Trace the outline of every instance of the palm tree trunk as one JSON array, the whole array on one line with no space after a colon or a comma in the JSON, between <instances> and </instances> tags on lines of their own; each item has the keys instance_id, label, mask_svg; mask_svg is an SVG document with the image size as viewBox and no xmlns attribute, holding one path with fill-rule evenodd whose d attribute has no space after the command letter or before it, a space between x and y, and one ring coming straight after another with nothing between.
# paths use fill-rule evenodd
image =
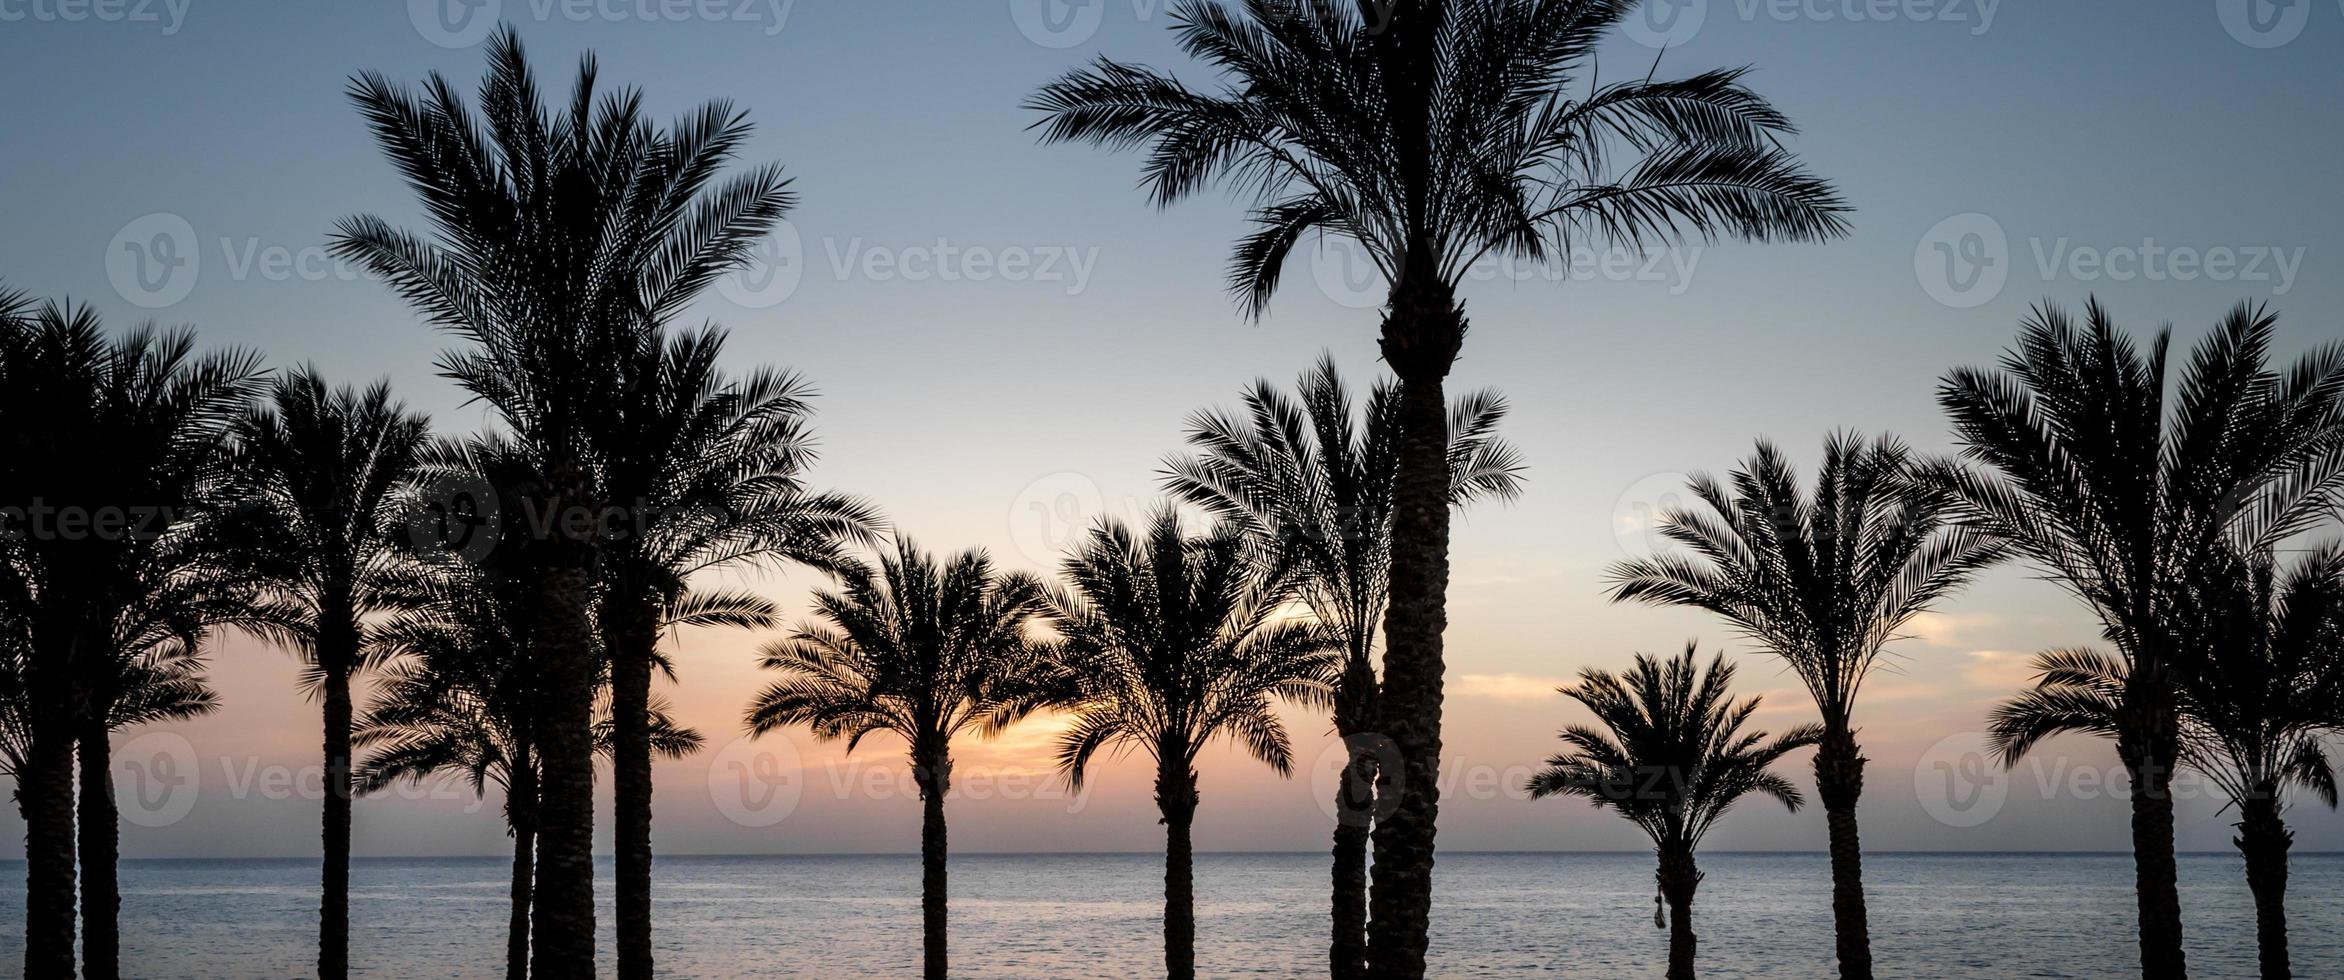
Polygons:
<instances>
[{"instance_id":1,"label":"palm tree trunk","mask_svg":"<svg viewBox=\"0 0 2344 980\"><path fill-rule=\"evenodd\" d=\"M618 975L622 980L649 980L653 976L651 894L652 847L651 834L653 781L649 720L649 697L657 632L656 611L646 602L624 597L608 604L613 614L605 626L605 640L612 662L613 773Z\"/></svg>"},{"instance_id":2,"label":"palm tree trunk","mask_svg":"<svg viewBox=\"0 0 2344 980\"><path fill-rule=\"evenodd\" d=\"M1670 935L1667 980L1694 980L1697 939L1692 926L1692 907L1695 894L1702 877L1690 848L1669 847L1662 849L1656 878L1661 892L1668 904L1670 917Z\"/></svg>"},{"instance_id":3,"label":"palm tree trunk","mask_svg":"<svg viewBox=\"0 0 2344 980\"><path fill-rule=\"evenodd\" d=\"M2265 792L2240 802L2241 820L2237 825L2240 835L2233 840L2244 856L2249 886L2255 900L2261 976L2264 980L2289 980L2291 973L2285 903L2292 833L2284 825L2276 792Z\"/></svg>"},{"instance_id":4,"label":"palm tree trunk","mask_svg":"<svg viewBox=\"0 0 2344 980\"><path fill-rule=\"evenodd\" d=\"M2135 860L2140 955L2143 980L2183 980L2187 978L2175 856L2173 799L2170 790L2177 749L2177 726L2170 711L2127 707L2128 718L2119 734L2118 749L2131 785L2131 832Z\"/></svg>"},{"instance_id":5,"label":"palm tree trunk","mask_svg":"<svg viewBox=\"0 0 2344 980\"><path fill-rule=\"evenodd\" d=\"M509 776L507 810L514 840L511 878L506 980L526 980L529 971L530 931L536 833L536 778L535 763L524 745L516 751Z\"/></svg>"},{"instance_id":6,"label":"palm tree trunk","mask_svg":"<svg viewBox=\"0 0 2344 980\"><path fill-rule=\"evenodd\" d=\"M349 878L352 819L352 701L349 666L355 651L328 652L322 642L318 660L325 667L323 717L324 794L322 824L323 861L318 964L320 980L338 980L348 974Z\"/></svg>"},{"instance_id":7,"label":"palm tree trunk","mask_svg":"<svg viewBox=\"0 0 2344 980\"><path fill-rule=\"evenodd\" d=\"M117 880L119 816L110 773L110 734L103 720L103 713L92 707L93 717L83 720L79 742L80 796L78 803L79 855L81 863L82 975L86 980L116 980L119 976L119 889Z\"/></svg>"},{"instance_id":8,"label":"palm tree trunk","mask_svg":"<svg viewBox=\"0 0 2344 980\"><path fill-rule=\"evenodd\" d=\"M1196 773L1185 765L1184 756L1166 753L1159 763L1155 794L1166 830L1165 902L1163 921L1164 953L1168 980L1195 980L1192 824L1197 801Z\"/></svg>"},{"instance_id":9,"label":"palm tree trunk","mask_svg":"<svg viewBox=\"0 0 2344 980\"><path fill-rule=\"evenodd\" d=\"M75 935L75 872L74 749L72 733L61 718L35 720L24 768L18 773L16 794L26 825L26 909L24 975L28 978L69 978L74 975Z\"/></svg>"},{"instance_id":10,"label":"palm tree trunk","mask_svg":"<svg viewBox=\"0 0 2344 980\"><path fill-rule=\"evenodd\" d=\"M1380 718L1401 765L1379 767L1369 932L1369 975L1380 980L1419 980L1424 976L1434 859L1443 692L1445 611L1450 521L1447 410L1443 382L1462 342L1466 324L1450 289L1429 269L1410 269L1392 291L1381 340L1384 357L1399 377L1398 442L1383 679L1378 704Z\"/></svg>"},{"instance_id":11,"label":"palm tree trunk","mask_svg":"<svg viewBox=\"0 0 2344 980\"><path fill-rule=\"evenodd\" d=\"M555 473L540 516L554 532L537 544L545 548L532 634L539 663L541 696L532 741L539 755L538 849L532 920L534 973L563 978L593 976L595 968L595 920L592 855L594 810L591 717L593 687L599 660L589 616L591 539L563 532L571 511L593 515L580 473Z\"/></svg>"},{"instance_id":12,"label":"palm tree trunk","mask_svg":"<svg viewBox=\"0 0 2344 980\"><path fill-rule=\"evenodd\" d=\"M1370 659L1371 624L1363 624L1362 635L1352 638L1334 716L1335 726L1346 747L1346 766L1336 789L1332 854L1330 980L1362 980L1367 972L1368 886L1368 857L1375 807L1374 784L1379 736L1375 734L1376 681Z\"/></svg>"},{"instance_id":13,"label":"palm tree trunk","mask_svg":"<svg viewBox=\"0 0 2344 980\"><path fill-rule=\"evenodd\" d=\"M1818 792L1826 813L1833 889L1833 906L1837 956L1842 980L1872 980L1872 968L1866 905L1862 881L1862 860L1856 810L1862 787L1865 759L1844 721L1830 723L1813 762Z\"/></svg>"},{"instance_id":14,"label":"palm tree trunk","mask_svg":"<svg viewBox=\"0 0 2344 980\"><path fill-rule=\"evenodd\" d=\"M921 847L922 870L923 976L928 980L945 980L948 973L948 900L947 857L948 847L944 800L949 788L949 757L923 753L923 757L914 761L914 774L922 796L923 812Z\"/></svg>"}]
</instances>

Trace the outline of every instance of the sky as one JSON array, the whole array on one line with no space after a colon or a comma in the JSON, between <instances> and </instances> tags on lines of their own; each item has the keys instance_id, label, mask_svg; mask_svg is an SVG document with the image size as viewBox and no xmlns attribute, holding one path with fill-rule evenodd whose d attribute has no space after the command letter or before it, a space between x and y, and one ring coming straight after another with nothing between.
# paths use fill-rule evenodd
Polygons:
<instances>
[{"instance_id":1,"label":"sky","mask_svg":"<svg viewBox=\"0 0 2344 980\"><path fill-rule=\"evenodd\" d=\"M489 25L515 23L549 88L564 89L580 52L595 51L605 80L640 86L658 117L729 98L758 125L743 159L783 163L801 200L748 274L725 281L685 317L730 329L729 367L786 366L818 386L819 484L868 496L930 549L986 548L1005 566L1045 571L1092 520L1145 513L1189 412L1232 403L1257 376L1288 383L1324 350L1360 383L1375 375L1376 287L1341 242L1306 243L1266 317L1248 322L1220 284L1243 205L1217 193L1159 211L1140 194L1132 156L1035 142L1020 100L1058 73L1105 55L1212 80L1171 45L1168 0L975 0L952 4L818 0L429 0L363 4L265 4L199 0L0 0L0 122L15 149L0 168L0 281L92 305L120 330L149 319L354 383L383 378L446 433L478 429L486 415L432 368L449 341L323 247L336 219L365 212L419 227L415 206L342 94L355 71L477 85ZM1618 669L1637 651L1730 650L1770 729L1814 717L1794 677L1702 615L1607 603L1604 568L1655 548L1649 522L1695 471L1724 471L1765 437L1809 467L1833 429L1894 432L1926 452L1954 449L1933 392L1947 369L1995 360L2033 304L2105 300L2123 324L2193 342L2233 303L2267 303L2280 314L2283 354L2344 338L2344 198L2328 189L2344 142L2344 3L1931 0L1672 0L1651 5L1600 53L1604 79L1754 65L1748 81L1800 124L1792 147L1854 206L1852 236L1833 243L1582 254L1567 266L1477 266L1462 291L1474 327L1451 390L1497 387L1513 404L1504 431L1529 461L1525 494L1464 515L1453 544L1441 846L1469 850L1642 849L1636 830L1577 801L1527 801L1520 783L1582 714L1552 689L1583 667ZM1992 704L2024 683L2031 651L2097 642L2096 623L2055 586L2018 566L1995 571L1915 625L1864 690L1857 718L1870 763L1861 818L1873 850L2124 850L2128 812L2107 742L2061 738L2009 773L1983 762L1980 733ZM798 732L745 740L739 712L762 678L753 653L772 633L688 631L670 642L682 683L666 692L709 749L658 768L657 845L668 854L913 851L919 810L899 744L875 739L852 756ZM220 715L116 736L126 857L316 854L319 707L298 694L290 655L233 634L211 647ZM1162 846L1143 760L1123 759L1077 797L1047 772L1052 721L1039 718L990 743L964 743L950 815L961 851L1146 851ZM1203 764L1199 849L1306 851L1325 847L1334 755L1325 719L1294 712L1299 771L1291 780L1221 748ZM498 854L505 846L496 801L451 781L395 791L356 808L360 855ZM1822 817L1752 801L1713 835L1712 849L1822 849ZM2225 851L2233 818L2204 783L2182 787L2180 846ZM2303 850L2344 849L2344 818L2307 802L2289 814ZM798 619L812 575L748 578ZM12 807L0 813L0 855L15 855L22 829Z\"/></svg>"}]
</instances>

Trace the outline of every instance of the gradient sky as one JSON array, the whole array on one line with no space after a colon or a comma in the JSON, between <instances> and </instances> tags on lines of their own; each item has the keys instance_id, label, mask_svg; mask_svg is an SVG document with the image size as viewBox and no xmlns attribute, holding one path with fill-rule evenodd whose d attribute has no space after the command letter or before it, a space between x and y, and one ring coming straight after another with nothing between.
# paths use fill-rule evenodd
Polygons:
<instances>
[{"instance_id":1,"label":"gradient sky","mask_svg":"<svg viewBox=\"0 0 2344 980\"><path fill-rule=\"evenodd\" d=\"M1247 323L1218 284L1242 208L1216 195L1156 213L1135 190L1134 158L1034 143L1019 100L1057 73L1102 53L1181 69L1163 0L911 2L442 0L360 4L0 0L0 116L15 148L0 171L0 279L93 304L118 328L150 318L355 382L383 376L446 432L479 426L483 414L431 368L444 343L377 284L323 256L332 221L362 211L416 225L411 201L341 95L345 77L367 68L410 82L436 69L472 89L482 67L477 38L497 16L518 24L550 88L563 89L580 50L598 52L605 80L640 85L663 118L713 96L734 99L760 126L746 158L783 162L803 199L771 257L784 275L729 283L693 313L732 328L731 364L789 366L820 385L821 483L868 495L929 548L988 547L1004 564L1041 570L1096 515L1143 512L1189 411L1229 403L1257 375L1287 380L1327 349L1360 381L1374 373L1374 310L1360 308L1339 245L1299 256L1269 317ZM1925 1L1680 1L1603 51L1605 78L1646 72L1663 40L1662 75L1736 64L1803 127L1794 147L1855 205L1853 237L1828 246L1718 246L1575 270L1482 268L1464 290L1475 329L1453 384L1502 388L1515 406L1506 431L1532 464L1522 500L1471 512L1454 542L1443 847L1470 849L1641 849L1631 827L1574 802L1523 800L1518 784L1577 713L1550 689L1583 665L1622 666L1633 652L1741 646L1703 616L1605 603L1603 567L1652 546L1640 523L1697 469L1722 470L1766 436L1808 463L1833 427L1894 431L1927 451L1951 449L1932 391L1946 368L1995 359L2031 303L2100 297L2137 330L2171 322L2186 343L2242 298L2279 309L2286 352L2344 336L2344 199L2330 190L2344 140L2344 4ZM1990 702L2022 683L2027 652L2096 641L2095 624L2054 587L2017 568L1996 572L1919 625L1862 697L1866 844L1877 849L2124 849L2127 812L2106 743L2062 739L2008 777L1977 769L1977 735ZM736 742L760 636L698 632L677 638L679 713L712 737L709 752L659 767L658 846L669 852L882 852L914 849L918 814L898 744L874 741L852 759L802 736ZM164 775L126 808L129 857L315 854L318 707L296 695L291 657L241 636L214 647L221 716L117 737L121 765ZM953 841L962 850L1154 850L1162 841L1139 760L1109 768L1080 801L1044 776L1049 724L963 748ZM1326 841L1329 739L1323 719L1293 719L1304 771L1290 781L1223 751L1206 763L1196 842L1206 850L1318 850ZM495 807L452 784L361 804L359 854L496 853L505 845ZM1712 837L1713 848L1821 849L1822 819L1753 803ZM1771 660L1742 650L1744 690L1765 693L1769 728L1811 718L1803 692ZM2226 850L2232 820L2204 788L2181 808L2182 847ZM2344 848L2344 819L2309 804L2291 814L2303 849ZM796 617L810 576L759 579ZM22 838L11 807L0 823L10 856Z\"/></svg>"}]
</instances>

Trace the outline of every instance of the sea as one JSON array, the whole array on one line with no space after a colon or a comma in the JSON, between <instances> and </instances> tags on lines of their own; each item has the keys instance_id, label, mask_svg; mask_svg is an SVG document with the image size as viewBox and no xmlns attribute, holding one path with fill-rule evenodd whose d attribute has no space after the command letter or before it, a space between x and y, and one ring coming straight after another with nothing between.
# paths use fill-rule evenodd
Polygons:
<instances>
[{"instance_id":1,"label":"sea","mask_svg":"<svg viewBox=\"0 0 2344 980\"><path fill-rule=\"evenodd\" d=\"M1877 976L1921 980L2137 977L2131 859L2123 854L1866 854L1866 881ZM657 866L655 954L661 974L679 977L917 977L920 952L917 857L911 856L660 856ZM1668 935L1655 927L1651 855L1630 853L1443 853L1438 862L1429 973L1438 977L1660 978ZM955 855L950 868L952 976L976 978L1141 978L1160 974L1161 857L1148 854ZM293 978L311 973L317 867L306 860L126 860L121 867L123 975L150 978ZM352 975L379 978L501 977L507 904L507 863L501 858L358 859L353 870ZM1695 917L1702 977L1813 980L1835 976L1827 860L1821 853L1704 853ZM1303 977L1325 974L1327 859L1315 854L1201 854L1195 862L1200 976ZM2241 979L2257 975L2252 902L2235 854L2194 854L2179 862L2192 976ZM2295 976L2344 978L2344 855L2297 854L2292 865L2290 904ZM20 971L24 899L22 862L0 862L0 976ZM598 886L606 958L611 950L608 859Z\"/></svg>"}]
</instances>

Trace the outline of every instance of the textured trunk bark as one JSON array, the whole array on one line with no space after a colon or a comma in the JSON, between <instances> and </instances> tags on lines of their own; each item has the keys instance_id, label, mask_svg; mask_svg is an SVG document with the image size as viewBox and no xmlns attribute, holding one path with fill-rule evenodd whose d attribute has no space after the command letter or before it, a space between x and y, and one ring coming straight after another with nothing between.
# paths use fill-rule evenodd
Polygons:
<instances>
[{"instance_id":1,"label":"textured trunk bark","mask_svg":"<svg viewBox=\"0 0 2344 980\"><path fill-rule=\"evenodd\" d=\"M926 757L914 761L915 778L922 796L923 812L921 847L922 868L923 974L926 980L944 980L948 975L948 896L947 859L948 847L944 800L949 788L950 757Z\"/></svg>"},{"instance_id":2,"label":"textured trunk bark","mask_svg":"<svg viewBox=\"0 0 2344 980\"><path fill-rule=\"evenodd\" d=\"M591 532L573 533L571 514L594 515L581 474L556 474L539 519L548 521L532 635L538 661L540 698L531 740L539 756L538 849L532 920L533 973L552 978L591 977L595 970L595 918L592 857L594 808L591 711L599 654L589 615L593 550Z\"/></svg>"},{"instance_id":3,"label":"textured trunk bark","mask_svg":"<svg viewBox=\"0 0 2344 980\"><path fill-rule=\"evenodd\" d=\"M527 980L530 976L530 892L537 881L537 761L530 758L530 748L521 745L513 756L513 766L504 795L504 817L513 827L513 910L507 914L504 935L504 980Z\"/></svg>"},{"instance_id":4,"label":"textured trunk bark","mask_svg":"<svg viewBox=\"0 0 2344 980\"><path fill-rule=\"evenodd\" d=\"M17 796L26 824L27 887L24 968L26 978L72 978L75 972L75 877L74 736L63 721L40 722L30 738L25 769L18 774Z\"/></svg>"},{"instance_id":5,"label":"textured trunk bark","mask_svg":"<svg viewBox=\"0 0 2344 980\"><path fill-rule=\"evenodd\" d=\"M2237 825L2240 835L2233 840L2245 859L2248 882L2256 904L2259 957L2262 980L2287 980L2292 976L2285 904L2292 834L2283 823L2276 791L2269 791L2240 802L2242 820Z\"/></svg>"},{"instance_id":6,"label":"textured trunk bark","mask_svg":"<svg viewBox=\"0 0 2344 980\"><path fill-rule=\"evenodd\" d=\"M1168 980L1195 980L1192 821L1197 802L1196 773L1177 757L1167 756L1175 761L1159 763L1155 793L1166 832L1165 901L1163 921L1164 953Z\"/></svg>"},{"instance_id":7,"label":"textured trunk bark","mask_svg":"<svg viewBox=\"0 0 2344 980\"><path fill-rule=\"evenodd\" d=\"M323 718L324 798L321 835L324 855L323 859L318 962L320 980L339 980L347 975L349 916L348 896L352 818L352 758L351 739L353 710L349 664L354 660L355 650L342 651L330 662L321 642L320 661L325 667Z\"/></svg>"},{"instance_id":8,"label":"textured trunk bark","mask_svg":"<svg viewBox=\"0 0 2344 980\"><path fill-rule=\"evenodd\" d=\"M514 839L511 879L506 974L508 980L526 980L529 972L530 931L536 833L536 788L535 763L525 747L517 752L509 778L507 809Z\"/></svg>"},{"instance_id":9,"label":"textured trunk bark","mask_svg":"<svg viewBox=\"0 0 2344 980\"><path fill-rule=\"evenodd\" d=\"M1872 967L1865 896L1862 881L1862 858L1856 811L1862 788L1865 760L1851 732L1840 722L1831 724L1813 761L1818 790L1826 814L1833 889L1833 906L1837 956L1842 980L1872 980Z\"/></svg>"},{"instance_id":10,"label":"textured trunk bark","mask_svg":"<svg viewBox=\"0 0 2344 980\"><path fill-rule=\"evenodd\" d=\"M1367 974L1368 858L1375 806L1376 745L1380 744L1374 721L1375 677L1370 664L1367 637L1354 637L1335 712L1335 729L1346 745L1347 761L1335 792L1336 822L1332 840L1330 980L1361 980Z\"/></svg>"},{"instance_id":11,"label":"textured trunk bark","mask_svg":"<svg viewBox=\"0 0 2344 980\"><path fill-rule=\"evenodd\" d=\"M2135 857L2141 965L2143 980L2183 980L2187 977L2175 855L2173 799L2170 790L2177 749L2177 726L2170 712L2128 707L2128 723L2119 736L2119 752L2130 781L2132 843Z\"/></svg>"},{"instance_id":12,"label":"textured trunk bark","mask_svg":"<svg viewBox=\"0 0 2344 980\"><path fill-rule=\"evenodd\" d=\"M1400 765L1379 767L1377 817L1373 840L1369 976L1382 980L1419 980L1424 977L1434 861L1443 694L1445 610L1450 523L1447 412L1443 383L1463 339L1466 324L1452 292L1429 268L1409 270L1394 287L1381 341L1383 355L1399 377L1399 439L1383 675L1378 704L1380 719Z\"/></svg>"},{"instance_id":13,"label":"textured trunk bark","mask_svg":"<svg viewBox=\"0 0 2344 980\"><path fill-rule=\"evenodd\" d=\"M1692 925L1692 906L1697 888L1702 878L1690 849L1669 848L1661 852L1656 879L1670 910L1670 936L1667 980L1694 980L1697 938Z\"/></svg>"},{"instance_id":14,"label":"textured trunk bark","mask_svg":"<svg viewBox=\"0 0 2344 980\"><path fill-rule=\"evenodd\" d=\"M102 720L84 720L79 741L80 797L78 802L79 856L81 864L82 976L87 980L116 980L119 976L119 917L120 899L117 879L119 819L110 772L110 733Z\"/></svg>"},{"instance_id":15,"label":"textured trunk bark","mask_svg":"<svg viewBox=\"0 0 2344 980\"><path fill-rule=\"evenodd\" d=\"M646 600L614 595L604 639L612 662L614 826L618 975L622 980L649 980L653 975L651 893L653 780L649 720L649 697L658 630L656 609Z\"/></svg>"}]
</instances>

